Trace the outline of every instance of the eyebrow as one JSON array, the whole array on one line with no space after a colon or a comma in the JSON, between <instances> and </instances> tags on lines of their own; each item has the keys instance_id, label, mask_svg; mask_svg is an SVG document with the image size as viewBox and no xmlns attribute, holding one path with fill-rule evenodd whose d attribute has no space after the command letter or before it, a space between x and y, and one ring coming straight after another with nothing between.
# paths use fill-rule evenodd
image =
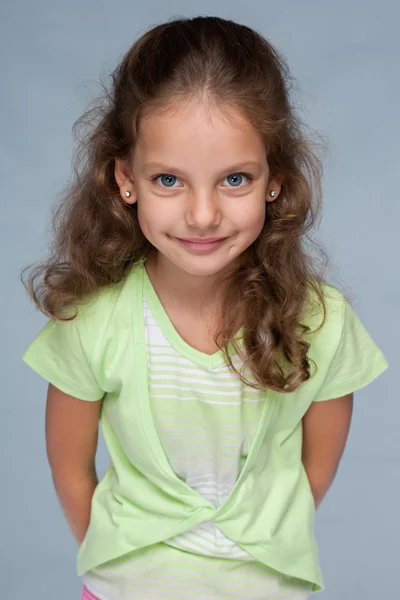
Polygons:
<instances>
[{"instance_id":1,"label":"eyebrow","mask_svg":"<svg viewBox=\"0 0 400 600\"><path fill-rule=\"evenodd\" d=\"M262 166L260 162L256 161L243 161L245 162L240 162L221 170L221 172L231 172L231 173L246 169L247 168L255 168L261 170ZM184 172L180 169L164 163L155 162L149 161L151 162L144 163L143 166L144 169L157 169L166 173L182 173Z\"/></svg>"}]
</instances>

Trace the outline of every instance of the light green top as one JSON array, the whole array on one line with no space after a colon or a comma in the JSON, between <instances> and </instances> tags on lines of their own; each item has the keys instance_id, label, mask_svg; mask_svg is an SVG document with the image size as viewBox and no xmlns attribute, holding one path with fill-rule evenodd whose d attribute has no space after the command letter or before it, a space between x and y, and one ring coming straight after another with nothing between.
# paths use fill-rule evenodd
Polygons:
<instances>
[{"instance_id":1,"label":"light green top","mask_svg":"<svg viewBox=\"0 0 400 600\"><path fill-rule=\"evenodd\" d=\"M124 282L100 292L95 299L80 309L78 317L70 322L48 322L24 354L24 360L41 375L65 392L84 400L97 400L105 396L100 422L112 462L93 496L90 527L78 553L78 573L82 574L123 555L178 536L206 522L212 523L230 540L256 560L279 572L311 582L315 591L323 588L314 533L314 501L301 459L302 428L301 419L311 402L339 397L365 386L387 368L388 363L340 292L329 286L325 286L328 316L323 328L309 336L309 357L319 366L315 375L294 392L285 395L269 390L262 393L263 401L258 425L236 481L232 482L229 493L218 506L179 476L179 472L173 469L160 436L160 424L153 411L158 409L149 395L150 386L143 306L143 293L148 279L141 260L132 270ZM212 369L224 363L221 350L210 357L191 348L192 356ZM170 343L185 344L169 322ZM321 313L306 318L313 331L320 322Z\"/></svg>"},{"instance_id":2,"label":"light green top","mask_svg":"<svg viewBox=\"0 0 400 600\"><path fill-rule=\"evenodd\" d=\"M245 463L259 423L265 394L241 382L221 359L221 354L211 356L198 351L186 343L176 331L144 270L143 306L146 338L147 367L151 410L164 451L175 474L217 508L227 499ZM211 521L205 521L196 527L144 549L133 551L101 565L84 574L84 584L99 600L131 600L136 597L151 600L205 600L254 600L280 598L287 600L307 600L312 583L283 575L261 563L230 539ZM233 354L232 359L238 369L242 366L239 357Z\"/></svg>"}]
</instances>

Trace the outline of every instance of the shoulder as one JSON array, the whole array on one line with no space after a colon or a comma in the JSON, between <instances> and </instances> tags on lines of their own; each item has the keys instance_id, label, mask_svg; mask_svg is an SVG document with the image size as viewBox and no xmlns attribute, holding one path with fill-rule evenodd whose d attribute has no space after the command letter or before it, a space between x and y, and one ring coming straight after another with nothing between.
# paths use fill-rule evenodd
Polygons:
<instances>
[{"instance_id":1,"label":"shoulder","mask_svg":"<svg viewBox=\"0 0 400 600\"><path fill-rule=\"evenodd\" d=\"M325 307L325 320L315 331L311 330L310 334L305 336L310 345L308 352L308 356L317 367L317 375L313 382L320 387L313 400L324 400L336 398L349 394L365 386L386 369L388 365L387 359L375 342L352 306L351 301L344 293L330 285L324 284L322 288ZM321 305L319 311L315 309L311 321L314 326L317 320L321 322Z\"/></svg>"},{"instance_id":2,"label":"shoulder","mask_svg":"<svg viewBox=\"0 0 400 600\"><path fill-rule=\"evenodd\" d=\"M343 325L346 309L349 305L349 301L345 294L335 287L326 283L321 283L319 286L320 293L318 294L314 286L310 286L309 293L305 303L303 314L303 323L309 327L313 331L317 329L341 329Z\"/></svg>"},{"instance_id":3,"label":"shoulder","mask_svg":"<svg viewBox=\"0 0 400 600\"><path fill-rule=\"evenodd\" d=\"M120 371L125 350L132 345L134 333L133 321L134 301L135 274L137 271L134 266L121 281L110 286L105 287L82 300L76 308L76 316L74 320L69 322L76 328L82 350L86 356L92 371L102 389L108 391L111 385L109 379L114 377L114 366L118 365Z\"/></svg>"},{"instance_id":4,"label":"shoulder","mask_svg":"<svg viewBox=\"0 0 400 600\"><path fill-rule=\"evenodd\" d=\"M89 339L94 337L98 338L101 332L111 328L115 331L120 326L128 326L131 321L131 314L133 299L133 294L134 276L137 271L136 265L130 269L122 280L114 284L100 289L95 293L85 297L72 309L76 315L74 320L76 326L86 330Z\"/></svg>"},{"instance_id":5,"label":"shoulder","mask_svg":"<svg viewBox=\"0 0 400 600\"><path fill-rule=\"evenodd\" d=\"M330 361L336 353L341 341L346 324L350 321L354 313L351 307L350 302L343 292L331 285L322 282L319 287L321 294L318 294L312 287L306 306L302 323L309 328L304 338L310 345L308 356L313 359L318 363Z\"/></svg>"}]
</instances>

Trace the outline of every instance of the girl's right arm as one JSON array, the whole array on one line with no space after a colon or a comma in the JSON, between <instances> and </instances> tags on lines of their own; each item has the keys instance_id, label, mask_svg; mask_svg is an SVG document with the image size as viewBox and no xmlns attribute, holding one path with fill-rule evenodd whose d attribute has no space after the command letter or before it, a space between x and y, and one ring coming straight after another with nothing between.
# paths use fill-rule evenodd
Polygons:
<instances>
[{"instance_id":1,"label":"girl's right arm","mask_svg":"<svg viewBox=\"0 0 400 600\"><path fill-rule=\"evenodd\" d=\"M57 495L71 530L77 542L81 544L85 536L89 523L92 497L98 482L95 467L95 458L98 440L98 429L102 400L87 402L67 394L49 383L47 398L46 415L46 440L47 454Z\"/></svg>"}]
</instances>

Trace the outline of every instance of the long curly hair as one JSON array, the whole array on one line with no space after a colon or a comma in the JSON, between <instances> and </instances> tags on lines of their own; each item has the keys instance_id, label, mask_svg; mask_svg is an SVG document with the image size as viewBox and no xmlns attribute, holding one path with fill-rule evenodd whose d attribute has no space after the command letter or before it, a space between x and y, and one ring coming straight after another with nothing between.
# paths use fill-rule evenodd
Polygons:
<instances>
[{"instance_id":1,"label":"long curly hair","mask_svg":"<svg viewBox=\"0 0 400 600\"><path fill-rule=\"evenodd\" d=\"M322 162L317 151L325 148L322 138L306 135L307 129L297 114L291 91L297 86L284 58L261 34L246 26L220 18L208 17L176 18L151 28L136 41L111 74L111 85L103 85L104 94L74 123L73 132L83 129L84 133L77 141L73 163L74 178L62 192L52 214L53 239L49 258L22 271L22 280L36 306L51 319L68 320L64 308L77 305L103 288L121 282L135 263L149 254L153 247L143 234L138 221L136 204L129 205L122 201L114 175L115 159L129 157L135 146L140 116L146 111L180 98L208 98L220 104L228 102L241 110L262 135L271 175L279 174L283 182L280 196L272 202L266 202L266 219L258 239L237 260L234 270L226 275L227 288L219 328L214 337L217 346L224 351L230 368L246 384L258 389L270 388L282 392L291 392L311 377L310 360L307 355L310 344L306 338L311 329L302 322L308 308L317 305L322 308L321 328L326 318L322 273L328 262L326 252L308 235L320 217ZM255 378L249 382L235 367L226 349L231 342ZM235 339L238 319L243 325L243 347L239 348ZM317 248L320 266L306 247L307 242Z\"/></svg>"}]
</instances>

